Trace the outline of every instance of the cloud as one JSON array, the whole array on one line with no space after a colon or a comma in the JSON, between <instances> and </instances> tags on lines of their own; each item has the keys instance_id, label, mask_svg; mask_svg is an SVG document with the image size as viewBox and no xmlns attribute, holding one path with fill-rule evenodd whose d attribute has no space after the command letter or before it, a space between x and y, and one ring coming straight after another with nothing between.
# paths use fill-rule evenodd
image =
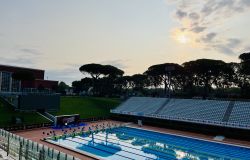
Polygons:
<instances>
[{"instance_id":1,"label":"cloud","mask_svg":"<svg viewBox=\"0 0 250 160\"><path fill-rule=\"evenodd\" d=\"M207 27L194 26L196 27L189 29L192 31L196 33L198 33L203 32L206 28Z\"/></svg>"},{"instance_id":2,"label":"cloud","mask_svg":"<svg viewBox=\"0 0 250 160\"><path fill-rule=\"evenodd\" d=\"M243 6L247 6L250 7L250 1L248 0L242 0L241 2Z\"/></svg>"},{"instance_id":3,"label":"cloud","mask_svg":"<svg viewBox=\"0 0 250 160\"><path fill-rule=\"evenodd\" d=\"M177 18L181 19L187 16L187 13L181 10L177 10L176 13Z\"/></svg>"},{"instance_id":4,"label":"cloud","mask_svg":"<svg viewBox=\"0 0 250 160\"><path fill-rule=\"evenodd\" d=\"M224 54L229 55L235 55L236 54L234 50L226 45L222 44L216 44L218 45L214 45L213 48L218 51Z\"/></svg>"},{"instance_id":5,"label":"cloud","mask_svg":"<svg viewBox=\"0 0 250 160\"><path fill-rule=\"evenodd\" d=\"M189 14L189 18L193 19L194 20L198 20L200 17L198 13L194 12L193 12Z\"/></svg>"},{"instance_id":6,"label":"cloud","mask_svg":"<svg viewBox=\"0 0 250 160\"><path fill-rule=\"evenodd\" d=\"M226 35L221 33L221 31L217 31L215 27L219 24L223 24L226 20L238 15L241 13L246 11L250 9L250 0L208 0L204 1L198 0L170 0L172 5L176 5L176 9L174 12L176 16L174 16L180 25L172 30L179 30L184 34L193 35L194 40L192 41L198 44L192 46L201 46L207 49L213 49L219 52L224 54L231 55L235 53L236 51L244 48L243 44L241 39L237 37L226 37Z\"/></svg>"},{"instance_id":7,"label":"cloud","mask_svg":"<svg viewBox=\"0 0 250 160\"><path fill-rule=\"evenodd\" d=\"M241 44L241 40L236 38L231 38L229 39L228 40L228 44L227 42L228 47L230 47L234 48L240 45Z\"/></svg>"},{"instance_id":8,"label":"cloud","mask_svg":"<svg viewBox=\"0 0 250 160\"><path fill-rule=\"evenodd\" d=\"M19 66L35 68L37 68L39 62L43 60L42 52L39 51L39 50L32 48L25 47L23 48L18 45L16 45L16 46L12 48L12 50L1 51L5 53L6 54L0 55L0 64L4 64L8 65Z\"/></svg>"},{"instance_id":9,"label":"cloud","mask_svg":"<svg viewBox=\"0 0 250 160\"><path fill-rule=\"evenodd\" d=\"M80 72L78 68L79 67L66 67L62 69L55 69L53 70L49 69L45 72L45 76L46 80L47 78L51 80L63 81L69 85L71 85L72 82L78 80L82 79L84 77Z\"/></svg>"},{"instance_id":10,"label":"cloud","mask_svg":"<svg viewBox=\"0 0 250 160\"><path fill-rule=\"evenodd\" d=\"M98 62L101 64L108 65L112 65L118 68L122 69L126 69L128 67L125 63L125 61L128 61L126 60L119 59L115 60L110 60Z\"/></svg>"},{"instance_id":11,"label":"cloud","mask_svg":"<svg viewBox=\"0 0 250 160\"><path fill-rule=\"evenodd\" d=\"M243 50L243 52L250 52L250 46L245 46Z\"/></svg>"},{"instance_id":12,"label":"cloud","mask_svg":"<svg viewBox=\"0 0 250 160\"><path fill-rule=\"evenodd\" d=\"M229 38L224 41L220 42L211 42L211 40L209 44L216 50L224 54L229 55L235 55L240 52L241 52L241 47L239 47L241 44L241 40L236 38Z\"/></svg>"},{"instance_id":13,"label":"cloud","mask_svg":"<svg viewBox=\"0 0 250 160\"><path fill-rule=\"evenodd\" d=\"M29 58L19 57L8 58L4 57L0 57L0 64L12 65L17 66L23 66L30 67L34 65L34 61Z\"/></svg>"},{"instance_id":14,"label":"cloud","mask_svg":"<svg viewBox=\"0 0 250 160\"><path fill-rule=\"evenodd\" d=\"M21 52L33 55L41 55L42 53L36 49L32 48L23 48L19 49Z\"/></svg>"},{"instance_id":15,"label":"cloud","mask_svg":"<svg viewBox=\"0 0 250 160\"><path fill-rule=\"evenodd\" d=\"M62 69L52 69L54 70L49 69L45 72L47 78L47 75L49 79L54 80L62 81L62 80L69 85L71 85L72 82L76 80L80 80L89 75L84 75L79 71L79 67L84 64L79 64L65 63L63 64L62 64L64 68ZM105 65L112 65L121 69L123 69L127 68L127 65L125 65L126 61L129 61L127 60L118 59L114 60L109 60L97 62L93 62L93 63L97 63Z\"/></svg>"},{"instance_id":16,"label":"cloud","mask_svg":"<svg viewBox=\"0 0 250 160\"><path fill-rule=\"evenodd\" d=\"M206 34L205 36L201 38L202 41L206 43L210 42L216 37L217 33L213 32Z\"/></svg>"},{"instance_id":17,"label":"cloud","mask_svg":"<svg viewBox=\"0 0 250 160\"><path fill-rule=\"evenodd\" d=\"M208 16L217 14L221 15L221 18L228 18L234 15L234 14L243 12L248 9L249 6L250 8L250 4L249 0L210 0L206 2L201 11L204 15L204 16Z\"/></svg>"}]
</instances>

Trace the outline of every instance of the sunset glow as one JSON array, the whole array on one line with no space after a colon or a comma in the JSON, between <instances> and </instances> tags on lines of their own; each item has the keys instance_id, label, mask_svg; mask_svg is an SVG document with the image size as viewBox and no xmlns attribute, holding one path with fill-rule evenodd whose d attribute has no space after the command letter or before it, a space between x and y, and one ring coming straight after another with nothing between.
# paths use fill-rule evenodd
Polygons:
<instances>
[{"instance_id":1,"label":"sunset glow","mask_svg":"<svg viewBox=\"0 0 250 160\"><path fill-rule=\"evenodd\" d=\"M16 0L12 1L0 1L0 64L29 67L34 68L43 68L48 71L45 76L49 79L55 80L62 79L69 84L76 79L80 79L84 76L79 72L79 66L88 63L96 63L113 65L124 70L127 75L132 75L138 73L143 73L148 66L155 64L169 62L173 62L181 64L189 60L201 58L211 58L222 59L227 62L237 62L239 54L250 51L249 38L250 30L245 26L250 26L250 21L247 20L250 14L250 6L248 0L227 1L223 0L214 1L210 0L205 1L193 0L145 0L129 1L125 0L121 1L114 0L100 1L92 0L70 1L66 0L56 1L35 1L31 0L21 1Z\"/></svg>"}]
</instances>

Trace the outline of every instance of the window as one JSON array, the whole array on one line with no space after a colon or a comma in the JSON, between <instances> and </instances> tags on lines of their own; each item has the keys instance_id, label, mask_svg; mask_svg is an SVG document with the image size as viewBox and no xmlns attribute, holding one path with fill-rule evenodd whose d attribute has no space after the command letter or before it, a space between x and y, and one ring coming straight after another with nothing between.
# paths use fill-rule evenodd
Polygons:
<instances>
[{"instance_id":1,"label":"window","mask_svg":"<svg viewBox=\"0 0 250 160\"><path fill-rule=\"evenodd\" d=\"M10 91L10 87L11 73L7 72L2 72L2 78L1 91L6 91L4 92Z\"/></svg>"},{"instance_id":2,"label":"window","mask_svg":"<svg viewBox=\"0 0 250 160\"><path fill-rule=\"evenodd\" d=\"M20 86L20 81L18 80L12 79L12 92L19 92Z\"/></svg>"}]
</instances>

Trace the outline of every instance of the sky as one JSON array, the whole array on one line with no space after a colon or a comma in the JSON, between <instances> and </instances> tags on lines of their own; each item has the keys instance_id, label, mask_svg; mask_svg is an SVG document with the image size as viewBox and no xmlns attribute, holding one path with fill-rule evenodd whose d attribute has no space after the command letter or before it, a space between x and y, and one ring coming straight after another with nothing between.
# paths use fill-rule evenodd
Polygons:
<instances>
[{"instance_id":1,"label":"sky","mask_svg":"<svg viewBox=\"0 0 250 160\"><path fill-rule=\"evenodd\" d=\"M170 62L181 64L188 61L203 58L219 59L228 62L239 62L238 58L239 54L250 51L250 19L250 0L52 0L0 0L0 64L4 64L42 69L46 69L46 79L63 81L70 85L73 80L79 80L85 76L79 72L79 67L84 64L90 63L111 64L125 71L126 76L138 73L142 73L151 65Z\"/></svg>"}]
</instances>

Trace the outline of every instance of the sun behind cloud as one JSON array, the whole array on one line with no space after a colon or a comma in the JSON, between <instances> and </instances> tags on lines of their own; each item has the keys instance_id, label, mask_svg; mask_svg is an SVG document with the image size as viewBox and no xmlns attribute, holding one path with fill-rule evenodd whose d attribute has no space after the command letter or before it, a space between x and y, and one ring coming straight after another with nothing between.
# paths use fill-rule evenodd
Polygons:
<instances>
[{"instance_id":1,"label":"sun behind cloud","mask_svg":"<svg viewBox=\"0 0 250 160\"><path fill-rule=\"evenodd\" d=\"M197 42L198 35L190 31L183 29L184 30L177 28L176 28L171 31L171 36L174 41L180 45L184 45L192 48L198 48L203 47L202 44L198 43Z\"/></svg>"},{"instance_id":2,"label":"sun behind cloud","mask_svg":"<svg viewBox=\"0 0 250 160\"><path fill-rule=\"evenodd\" d=\"M190 41L189 36L188 38L185 34L181 34L177 36L177 41L183 44L185 44L189 42Z\"/></svg>"},{"instance_id":3,"label":"sun behind cloud","mask_svg":"<svg viewBox=\"0 0 250 160\"><path fill-rule=\"evenodd\" d=\"M172 32L172 37L173 35L174 40L181 44L185 44L190 43L192 39L190 38L192 38L190 34L188 32L179 30L180 29L177 29Z\"/></svg>"}]
</instances>

